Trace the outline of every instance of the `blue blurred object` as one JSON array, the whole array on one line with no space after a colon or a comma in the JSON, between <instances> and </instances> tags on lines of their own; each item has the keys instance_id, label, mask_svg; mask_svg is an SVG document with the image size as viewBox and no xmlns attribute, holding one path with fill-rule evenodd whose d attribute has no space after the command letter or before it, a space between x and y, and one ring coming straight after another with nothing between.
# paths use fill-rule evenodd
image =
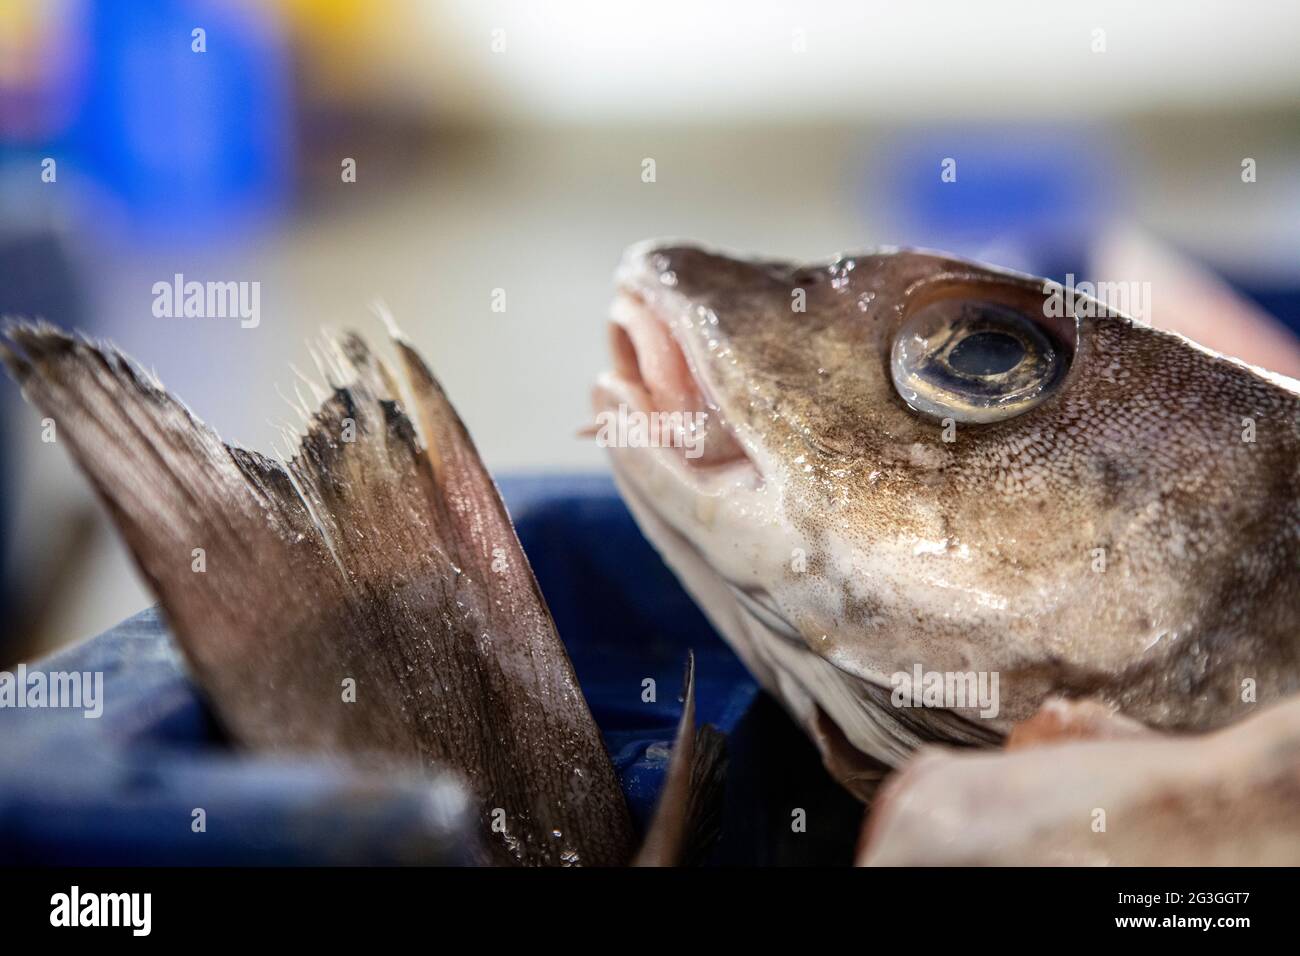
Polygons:
<instances>
[{"instance_id":1,"label":"blue blurred object","mask_svg":"<svg viewBox=\"0 0 1300 956\"><path fill-rule=\"evenodd\" d=\"M97 1L85 16L87 57L83 99L67 145L74 158L69 171L82 169L125 214L130 227L144 237L203 240L231 237L241 224L248 226L284 211L291 186L295 129L289 49L270 8L265 5L228 4L198 0L151 0L147 3ZM202 30L203 52L196 52L194 30Z\"/></svg>"},{"instance_id":2,"label":"blue blurred object","mask_svg":"<svg viewBox=\"0 0 1300 956\"><path fill-rule=\"evenodd\" d=\"M1097 132L1078 128L1011 125L1002 129L955 127L912 132L886 141L875 158L878 168L863 185L871 194L882 193L888 233L897 244L938 249L1040 275L1057 276L1071 270L1081 275L1089 243L1114 209L1123 207L1124 182L1107 160L1106 144Z\"/></svg>"},{"instance_id":3,"label":"blue blurred object","mask_svg":"<svg viewBox=\"0 0 1300 956\"><path fill-rule=\"evenodd\" d=\"M0 710L0 860L73 864L324 863L464 862L473 827L435 780L369 775L327 762L238 755L224 742L192 683L156 609L147 610L100 636L36 665L45 670L104 672L104 716L87 720L79 710ZM744 740L775 718L755 713L757 687L640 534L607 477L508 478L501 487L613 758L637 824L645 826L658 793L681 706L678 697L688 648L696 653L698 720L723 730L736 754L754 753L753 766L781 751ZM757 791L742 765L729 782L726 813L734 815L737 832L762 833L768 825L755 822ZM761 846L725 839L721 862L753 862ZM809 806L830 783L814 761L805 794L794 805ZM194 807L207 810L206 839L194 840L189 824ZM642 701L644 678L656 680L657 700ZM777 808L773 826L789 831L788 809Z\"/></svg>"}]
</instances>

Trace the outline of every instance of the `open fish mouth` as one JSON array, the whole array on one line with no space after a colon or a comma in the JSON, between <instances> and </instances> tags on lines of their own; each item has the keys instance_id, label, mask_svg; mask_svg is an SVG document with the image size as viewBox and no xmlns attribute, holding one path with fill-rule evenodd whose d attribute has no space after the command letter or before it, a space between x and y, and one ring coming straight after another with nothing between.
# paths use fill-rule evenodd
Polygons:
<instances>
[{"instance_id":1,"label":"open fish mouth","mask_svg":"<svg viewBox=\"0 0 1300 956\"><path fill-rule=\"evenodd\" d=\"M699 370L699 365L683 344L682 326L649 301L643 291L623 285L612 307L609 334L612 369L598 380L593 397L600 423L614 426L602 439L603 444L670 449L703 480L747 480L752 486L761 480L761 475Z\"/></svg>"},{"instance_id":2,"label":"open fish mouth","mask_svg":"<svg viewBox=\"0 0 1300 956\"><path fill-rule=\"evenodd\" d=\"M785 620L761 586L762 555L771 549L773 528L781 528L777 482L769 481L771 467L719 398L695 349L709 349L708 318L663 287L653 266L634 250L625 257L608 327L611 368L599 376L591 392L596 423L590 431L611 456L616 478L626 498L653 512L662 529L716 568L726 590L765 610L770 622L789 639L797 639L797 631ZM727 569L713 563L710 542L724 536L745 553Z\"/></svg>"}]
</instances>

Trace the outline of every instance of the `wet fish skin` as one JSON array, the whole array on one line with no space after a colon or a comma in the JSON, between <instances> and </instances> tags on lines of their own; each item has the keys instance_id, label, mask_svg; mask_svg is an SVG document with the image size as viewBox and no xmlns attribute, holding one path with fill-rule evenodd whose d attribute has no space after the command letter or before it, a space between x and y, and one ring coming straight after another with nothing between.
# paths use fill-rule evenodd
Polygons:
<instances>
[{"instance_id":1,"label":"wet fish skin","mask_svg":"<svg viewBox=\"0 0 1300 956\"><path fill-rule=\"evenodd\" d=\"M1242 691L1249 680L1261 705L1300 689L1300 608L1288 584L1300 569L1300 400L1294 383L1209 353L1184 339L1106 312L1078 317L1075 353L1063 380L1040 406L995 424L956 424L954 442L943 441L942 423L909 408L890 381L890 351L902 320L935 294L1018 302L1028 315L1044 308L1043 281L924 251L884 250L812 264L738 259L690 244L650 242L629 250L619 271L616 312L665 326L683 353L705 403L743 447L750 465L693 470L668 448L611 448L616 477L642 527L754 673L813 733L827 715L855 749L894 765L926 738L990 744L1051 695L1094 696L1153 727L1200 730L1222 726L1250 712ZM999 673L1001 713L989 721L967 711L903 711L887 706L891 675L920 664L929 671ZM597 385L596 408L647 401L645 392L616 373ZM1093 572L1099 548L1105 556L1104 573Z\"/></svg>"}]
</instances>

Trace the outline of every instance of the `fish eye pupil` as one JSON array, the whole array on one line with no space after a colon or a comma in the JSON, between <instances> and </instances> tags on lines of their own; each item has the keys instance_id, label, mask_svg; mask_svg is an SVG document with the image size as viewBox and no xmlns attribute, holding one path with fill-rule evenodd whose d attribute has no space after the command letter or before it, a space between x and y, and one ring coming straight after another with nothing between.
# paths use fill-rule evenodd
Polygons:
<instances>
[{"instance_id":1,"label":"fish eye pupil","mask_svg":"<svg viewBox=\"0 0 1300 956\"><path fill-rule=\"evenodd\" d=\"M998 422L1030 410L1056 391L1073 358L1072 343L1057 339L1052 326L1035 317L1036 297L1026 302L949 295L936 297L908 311L895 333L890 358L890 373L899 396L913 411L934 418L976 423Z\"/></svg>"},{"instance_id":2,"label":"fish eye pupil","mask_svg":"<svg viewBox=\"0 0 1300 956\"><path fill-rule=\"evenodd\" d=\"M965 336L952 347L947 358L947 364L957 373L973 376L991 376L1009 371L1017 366L1026 356L1026 346L1018 339L1004 332L991 330L981 330Z\"/></svg>"}]
</instances>

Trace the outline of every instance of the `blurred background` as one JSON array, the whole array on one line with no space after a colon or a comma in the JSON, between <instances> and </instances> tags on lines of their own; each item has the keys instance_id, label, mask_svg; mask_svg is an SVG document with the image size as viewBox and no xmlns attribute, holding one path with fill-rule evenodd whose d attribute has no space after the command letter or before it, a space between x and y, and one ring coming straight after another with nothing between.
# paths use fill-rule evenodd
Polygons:
<instances>
[{"instance_id":1,"label":"blurred background","mask_svg":"<svg viewBox=\"0 0 1300 956\"><path fill-rule=\"evenodd\" d=\"M1295 330L1300 312L1300 3L1092 3L1067 12L1044 2L951 3L749 2L743 4L361 0L0 0L0 315L36 316L118 342L228 438L270 453L296 415L284 399L321 326L378 330L372 304L383 301L434 365L494 472L602 470L600 450L575 435L588 416L588 383L605 363L604 316L613 269L625 244L649 236L686 236L742 252L815 259L874 245L930 245L1044 275L1151 282L1154 318L1180 315L1228 287ZM1 666L105 629L151 601L61 444L43 442L39 417L7 382L0 390ZM260 320L155 317L153 285L185 280L260 283ZM1212 315L1222 326L1249 312L1236 304Z\"/></svg>"}]
</instances>

